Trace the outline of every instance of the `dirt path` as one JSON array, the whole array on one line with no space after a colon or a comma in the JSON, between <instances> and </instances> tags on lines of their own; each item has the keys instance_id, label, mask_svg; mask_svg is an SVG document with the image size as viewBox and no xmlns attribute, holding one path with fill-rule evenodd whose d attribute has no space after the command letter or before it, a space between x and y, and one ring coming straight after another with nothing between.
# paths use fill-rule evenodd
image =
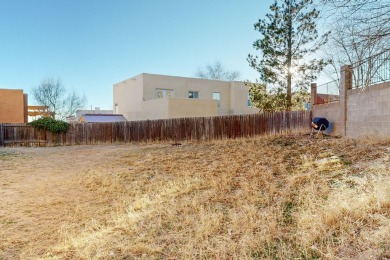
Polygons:
<instances>
[{"instance_id":1,"label":"dirt path","mask_svg":"<svg viewBox=\"0 0 390 260\"><path fill-rule=\"evenodd\" d=\"M81 229L85 223L93 218L94 210L107 210L111 207L109 198L106 199L96 196L95 191L89 189L80 183L81 176L91 170L111 171L120 166L115 160L122 151L136 149L135 146L123 146L83 146L44 148L12 148L0 149L0 259L11 259L35 256L42 256L50 246L58 242L60 229L65 225L78 225Z\"/></svg>"}]
</instances>

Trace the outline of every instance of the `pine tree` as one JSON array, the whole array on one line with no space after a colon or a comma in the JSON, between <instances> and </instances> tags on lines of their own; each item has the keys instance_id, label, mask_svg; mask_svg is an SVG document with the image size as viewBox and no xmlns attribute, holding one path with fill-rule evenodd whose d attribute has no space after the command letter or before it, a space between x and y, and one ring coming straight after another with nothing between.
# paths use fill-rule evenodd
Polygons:
<instances>
[{"instance_id":1,"label":"pine tree","mask_svg":"<svg viewBox=\"0 0 390 260\"><path fill-rule=\"evenodd\" d=\"M261 52L261 59L257 56L249 54L247 59L251 67L257 70L260 74L260 80L264 83L273 88L272 92L277 93L280 98L279 102L285 105L286 110L290 111L292 107L292 86L294 82L296 87L295 92L307 93L308 86L317 76L322 69L327 65L327 60L319 59L306 60L314 53L327 41L329 32L320 37L316 28L316 21L319 16L319 11L312 7L313 0L275 0L275 3L270 6L270 13L266 14L266 19L261 19L254 25L254 29L261 33L261 38L257 40L253 43L253 47ZM286 93L284 96L279 93Z\"/></svg>"}]
</instances>

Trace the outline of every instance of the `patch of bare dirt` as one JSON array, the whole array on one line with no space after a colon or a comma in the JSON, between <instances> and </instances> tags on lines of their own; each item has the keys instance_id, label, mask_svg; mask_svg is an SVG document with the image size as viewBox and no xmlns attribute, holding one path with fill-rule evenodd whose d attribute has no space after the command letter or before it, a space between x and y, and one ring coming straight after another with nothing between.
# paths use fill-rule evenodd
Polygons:
<instances>
[{"instance_id":1,"label":"patch of bare dirt","mask_svg":"<svg viewBox=\"0 0 390 260\"><path fill-rule=\"evenodd\" d=\"M83 146L40 148L0 148L0 259L13 259L21 257L27 252L32 256L39 256L51 245L59 242L59 231L63 225L78 225L81 229L86 222L93 218L95 213L100 214L106 210L110 210L114 205L110 198L96 200L96 194L79 183L80 176L92 169L108 172L118 166L116 161L122 152L137 149L130 145L121 145L117 146Z\"/></svg>"}]
</instances>

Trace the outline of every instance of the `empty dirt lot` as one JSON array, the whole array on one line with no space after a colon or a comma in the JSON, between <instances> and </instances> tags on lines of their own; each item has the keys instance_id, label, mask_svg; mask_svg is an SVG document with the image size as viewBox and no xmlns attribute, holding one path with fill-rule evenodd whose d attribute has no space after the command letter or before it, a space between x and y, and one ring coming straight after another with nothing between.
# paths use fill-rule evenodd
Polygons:
<instances>
[{"instance_id":1,"label":"empty dirt lot","mask_svg":"<svg viewBox=\"0 0 390 260\"><path fill-rule=\"evenodd\" d=\"M311 139L306 136L277 137L217 141L206 143L185 143L178 147L161 144L54 147L46 148L0 148L0 259L31 259L42 258L79 259L98 258L104 259L159 258L181 259L186 258L273 258L277 257L342 258L372 259L389 257L390 249L390 171L390 140Z\"/></svg>"}]
</instances>

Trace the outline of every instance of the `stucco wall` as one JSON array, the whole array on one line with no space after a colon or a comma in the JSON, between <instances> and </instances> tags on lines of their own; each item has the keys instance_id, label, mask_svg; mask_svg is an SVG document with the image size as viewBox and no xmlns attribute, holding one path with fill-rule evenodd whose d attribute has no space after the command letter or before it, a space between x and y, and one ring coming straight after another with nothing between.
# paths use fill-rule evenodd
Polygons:
<instances>
[{"instance_id":1,"label":"stucco wall","mask_svg":"<svg viewBox=\"0 0 390 260\"><path fill-rule=\"evenodd\" d=\"M340 102L334 102L332 103L322 104L313 106L312 114L314 119L314 117L325 117L330 123L330 128L328 129L332 135L342 135L342 133L340 129L341 127L342 122L340 116L340 111L341 109Z\"/></svg>"},{"instance_id":2,"label":"stucco wall","mask_svg":"<svg viewBox=\"0 0 390 260\"><path fill-rule=\"evenodd\" d=\"M161 89L167 89L174 90L174 98L184 98L188 99L188 91L199 91L199 99L206 99L211 100L214 92L220 92L220 106L218 109L218 115L226 115L231 113L231 99L230 82L217 80L210 80L194 78L190 78L170 76L149 74L143 74L144 80L144 90L143 95L146 100L156 99L156 88Z\"/></svg>"},{"instance_id":3,"label":"stucco wall","mask_svg":"<svg viewBox=\"0 0 390 260\"><path fill-rule=\"evenodd\" d=\"M162 119L169 118L168 99L169 98L163 98L159 99L155 99L147 100L142 103L142 108L140 113L137 118L137 120L142 120L146 118L151 120L156 119Z\"/></svg>"},{"instance_id":4,"label":"stucco wall","mask_svg":"<svg viewBox=\"0 0 390 260\"><path fill-rule=\"evenodd\" d=\"M27 115L27 95L23 95L23 90L5 89L0 89L0 123L26 123Z\"/></svg>"},{"instance_id":5,"label":"stucco wall","mask_svg":"<svg viewBox=\"0 0 390 260\"><path fill-rule=\"evenodd\" d=\"M118 107L118 114L123 114L127 120L138 120L143 100L143 79L142 74L123 81L113 85L113 110L116 114L116 104Z\"/></svg>"},{"instance_id":6,"label":"stucco wall","mask_svg":"<svg viewBox=\"0 0 390 260\"><path fill-rule=\"evenodd\" d=\"M180 98L188 100L205 100L212 101L213 93L216 92L220 93L220 105L217 109L217 115L249 114L258 112L258 109L252 108L247 106L248 89L242 82L232 82L217 80L212 80L161 75L149 74L144 73L127 80L115 84L113 88L114 96L113 108L115 112L115 104L118 104L118 113L122 114L129 120L138 120L153 119L148 116L161 116L166 114L173 115L183 114L185 117L203 114L210 115L208 107L203 107L182 108L180 101L174 101L170 102L169 112L166 112L163 107L164 102L147 102L156 99L156 89L165 89L174 91L174 98ZM188 99L189 91L196 91L200 94L198 99ZM198 109L205 109L205 112L198 111ZM147 103L150 107L145 107Z\"/></svg>"},{"instance_id":7,"label":"stucco wall","mask_svg":"<svg viewBox=\"0 0 390 260\"><path fill-rule=\"evenodd\" d=\"M231 109L230 114L234 115L249 114L258 113L260 109L249 106L248 105L248 101L249 89L243 82L233 81L235 82L231 82Z\"/></svg>"},{"instance_id":8,"label":"stucco wall","mask_svg":"<svg viewBox=\"0 0 390 260\"><path fill-rule=\"evenodd\" d=\"M347 107L347 136L354 137L365 135L386 136L390 136L390 82L379 84L370 87L364 90L359 89L349 90L348 92Z\"/></svg>"},{"instance_id":9,"label":"stucco wall","mask_svg":"<svg viewBox=\"0 0 390 260\"><path fill-rule=\"evenodd\" d=\"M142 105L142 112L139 118L158 119L178 118L189 117L202 117L217 116L217 101L213 100L192 99L184 98L161 98L159 99L155 99L144 101Z\"/></svg>"}]
</instances>

